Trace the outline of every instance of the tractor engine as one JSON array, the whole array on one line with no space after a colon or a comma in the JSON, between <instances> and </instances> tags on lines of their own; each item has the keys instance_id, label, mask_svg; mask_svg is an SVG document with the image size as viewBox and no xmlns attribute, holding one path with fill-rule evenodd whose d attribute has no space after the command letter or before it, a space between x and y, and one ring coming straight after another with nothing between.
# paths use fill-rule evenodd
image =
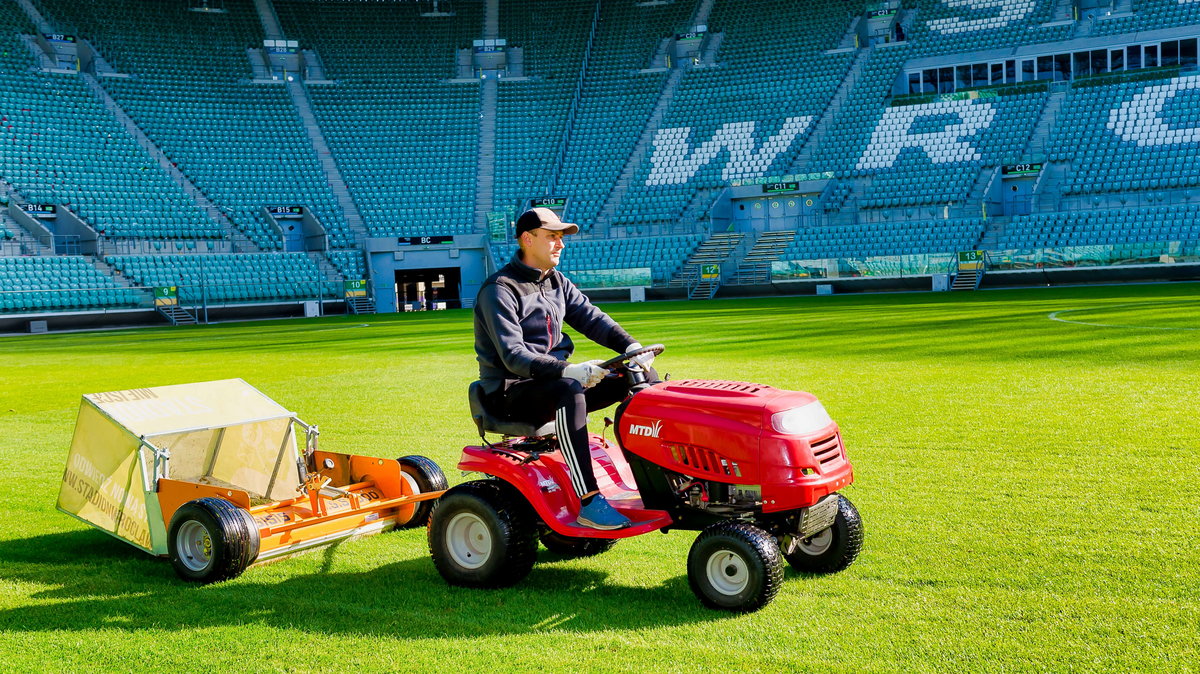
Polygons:
<instances>
[{"instance_id":1,"label":"tractor engine","mask_svg":"<svg viewBox=\"0 0 1200 674\"><path fill-rule=\"evenodd\" d=\"M683 507L710 511L713 515L762 514L781 513L816 504L821 498L849 484L853 478L837 425L814 396L806 392L788 391L764 385L732 381L682 380L658 383L635 394L617 411L617 439L627 455L646 506L668 509Z\"/></svg>"}]
</instances>

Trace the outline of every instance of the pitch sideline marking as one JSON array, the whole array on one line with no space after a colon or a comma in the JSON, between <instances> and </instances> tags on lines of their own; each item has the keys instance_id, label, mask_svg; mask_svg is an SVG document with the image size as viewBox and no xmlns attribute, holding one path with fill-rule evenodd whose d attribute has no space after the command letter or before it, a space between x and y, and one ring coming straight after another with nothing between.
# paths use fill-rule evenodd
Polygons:
<instances>
[{"instance_id":1,"label":"pitch sideline marking","mask_svg":"<svg viewBox=\"0 0 1200 674\"><path fill-rule=\"evenodd\" d=\"M1099 309L1112 309L1133 306L1143 306L1157 304L1176 304L1182 301L1166 301L1162 302L1141 302L1127 303L1097 307L1091 307L1068 309L1051 312L1047 317L1051 320L1071 324L1099 327L1125 329L1160 330L1173 330L1196 331L1200 328L1161 326L1119 325L1070 320L1058 317L1062 314L1083 311L1091 311Z\"/></svg>"}]
</instances>

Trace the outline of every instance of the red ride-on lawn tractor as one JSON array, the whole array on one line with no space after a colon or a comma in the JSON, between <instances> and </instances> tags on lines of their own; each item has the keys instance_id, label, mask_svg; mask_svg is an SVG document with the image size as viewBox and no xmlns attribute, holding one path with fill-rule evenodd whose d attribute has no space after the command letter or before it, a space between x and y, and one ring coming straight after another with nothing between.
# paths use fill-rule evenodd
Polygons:
<instances>
[{"instance_id":1,"label":"red ride-on lawn tractor","mask_svg":"<svg viewBox=\"0 0 1200 674\"><path fill-rule=\"evenodd\" d=\"M529 573L536 558L538 538L552 553L583 558L609 550L618 540L658 530L680 529L700 531L687 558L690 588L707 607L751 612L768 604L778 592L783 576L783 558L799 572L824 574L846 569L858 555L863 541L863 524L852 502L837 492L854 480L838 428L814 395L762 385L728 381L678 380L650 384L629 358L646 351L662 353L660 344L604 362L613 375L632 377L631 395L615 410L616 445L599 435L591 434L592 461L602 495L633 524L619 530L598 530L575 523L580 507L550 423L539 428L498 418L483 407L479 382L470 388L470 407L482 438L488 431L506 436L501 442L465 447L458 468L492 477L454 486L437 501L427 529L431 554L437 570L452 585L499 588L517 583Z\"/></svg>"}]
</instances>

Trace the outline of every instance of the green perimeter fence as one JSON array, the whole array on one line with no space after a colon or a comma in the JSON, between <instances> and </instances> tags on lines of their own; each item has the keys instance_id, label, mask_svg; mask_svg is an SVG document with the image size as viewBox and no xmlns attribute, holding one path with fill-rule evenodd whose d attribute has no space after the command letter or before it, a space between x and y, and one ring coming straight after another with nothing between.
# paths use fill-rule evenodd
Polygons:
<instances>
[{"instance_id":1,"label":"green perimeter fence","mask_svg":"<svg viewBox=\"0 0 1200 674\"><path fill-rule=\"evenodd\" d=\"M988 269L994 271L1064 269L1072 268L1191 264L1200 263L1200 241L1116 244L1019 250L987 251ZM867 257L848 257L825 259L806 259L775 261L771 263L771 277L773 281L801 280L814 278L903 277L954 273L956 252L928 254Z\"/></svg>"},{"instance_id":2,"label":"green perimeter fence","mask_svg":"<svg viewBox=\"0 0 1200 674\"><path fill-rule=\"evenodd\" d=\"M72 288L0 291L0 315L141 309L154 308L156 300L156 287L133 286L129 287ZM215 307L261 303L296 303L308 301L342 300L345 295L343 280L300 282L176 284L174 296L180 306L199 309ZM157 292L161 302L167 300L171 293Z\"/></svg>"}]
</instances>

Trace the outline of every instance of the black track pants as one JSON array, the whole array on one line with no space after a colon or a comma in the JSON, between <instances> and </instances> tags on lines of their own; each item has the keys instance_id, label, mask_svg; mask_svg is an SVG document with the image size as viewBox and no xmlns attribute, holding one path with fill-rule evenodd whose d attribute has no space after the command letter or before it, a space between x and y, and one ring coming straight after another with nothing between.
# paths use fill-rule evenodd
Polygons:
<instances>
[{"instance_id":1,"label":"black track pants","mask_svg":"<svg viewBox=\"0 0 1200 674\"><path fill-rule=\"evenodd\" d=\"M577 494L582 496L597 489L595 477L591 469L591 459L587 428L587 413L608 407L628 396L630 385L628 377L623 374L618 377L605 378L597 386L585 390L580 383L572 379L522 380L509 386L504 393L504 411L511 419L536 424L542 424L554 420L555 430ZM657 373L650 370L650 381L658 381Z\"/></svg>"}]
</instances>

